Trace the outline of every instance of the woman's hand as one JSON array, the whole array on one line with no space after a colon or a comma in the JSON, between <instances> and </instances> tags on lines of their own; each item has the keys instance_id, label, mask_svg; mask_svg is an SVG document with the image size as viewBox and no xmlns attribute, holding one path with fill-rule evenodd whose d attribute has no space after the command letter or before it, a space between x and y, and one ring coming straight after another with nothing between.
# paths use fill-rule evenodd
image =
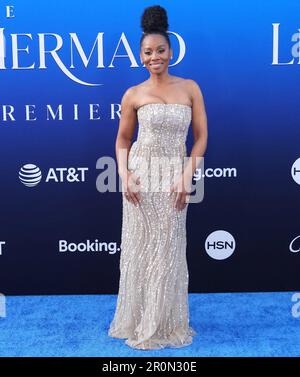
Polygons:
<instances>
[{"instance_id":1,"label":"woman's hand","mask_svg":"<svg viewBox=\"0 0 300 377\"><path fill-rule=\"evenodd\" d=\"M124 194L127 200L137 206L140 202L140 185L140 178L135 175L133 171L128 170L126 173L121 176L123 182L123 186Z\"/></svg>"},{"instance_id":2,"label":"woman's hand","mask_svg":"<svg viewBox=\"0 0 300 377\"><path fill-rule=\"evenodd\" d=\"M188 203L191 191L191 180L187 178L183 175L181 175L179 179L171 186L170 190L170 194L176 193L173 203L174 207L179 211L184 209Z\"/></svg>"}]
</instances>

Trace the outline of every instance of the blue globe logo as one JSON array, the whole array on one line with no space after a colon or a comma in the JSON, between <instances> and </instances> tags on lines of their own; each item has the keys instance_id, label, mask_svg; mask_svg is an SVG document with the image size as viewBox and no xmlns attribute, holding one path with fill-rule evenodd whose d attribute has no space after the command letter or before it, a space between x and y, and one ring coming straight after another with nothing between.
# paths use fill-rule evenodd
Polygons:
<instances>
[{"instance_id":1,"label":"blue globe logo","mask_svg":"<svg viewBox=\"0 0 300 377\"><path fill-rule=\"evenodd\" d=\"M23 166L22 167L19 172L19 178L20 180L25 186L30 187L36 186L41 180L42 176L41 170L36 165L32 164L27 164Z\"/></svg>"}]
</instances>

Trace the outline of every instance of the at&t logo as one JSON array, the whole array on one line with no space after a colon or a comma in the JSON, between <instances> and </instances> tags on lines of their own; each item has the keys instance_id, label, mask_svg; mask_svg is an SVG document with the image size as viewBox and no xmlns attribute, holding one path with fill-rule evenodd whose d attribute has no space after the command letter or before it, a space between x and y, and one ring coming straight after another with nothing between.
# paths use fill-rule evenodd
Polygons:
<instances>
[{"instance_id":1,"label":"at&t logo","mask_svg":"<svg viewBox=\"0 0 300 377\"><path fill-rule=\"evenodd\" d=\"M77 182L86 182L86 172L88 171L88 167L70 167L68 168L50 168L46 174L45 183L51 182L60 183L66 182L70 183ZM19 172L19 179L24 185L28 187L32 187L37 185L41 182L42 174L40 168L33 164L27 164L22 166Z\"/></svg>"},{"instance_id":2,"label":"at&t logo","mask_svg":"<svg viewBox=\"0 0 300 377\"><path fill-rule=\"evenodd\" d=\"M19 178L22 183L26 186L31 187L35 186L41 181L42 175L40 170L36 165L32 164L27 164L23 166L22 166L19 172Z\"/></svg>"}]
</instances>

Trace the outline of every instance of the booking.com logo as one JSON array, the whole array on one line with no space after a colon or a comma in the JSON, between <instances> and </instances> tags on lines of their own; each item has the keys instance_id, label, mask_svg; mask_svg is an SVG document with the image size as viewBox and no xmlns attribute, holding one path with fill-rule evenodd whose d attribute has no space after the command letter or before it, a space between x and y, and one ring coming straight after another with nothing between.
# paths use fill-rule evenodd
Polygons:
<instances>
[{"instance_id":1,"label":"booking.com logo","mask_svg":"<svg viewBox=\"0 0 300 377\"><path fill-rule=\"evenodd\" d=\"M6 299L4 294L0 293L0 318L2 317L6 317Z\"/></svg>"}]
</instances>

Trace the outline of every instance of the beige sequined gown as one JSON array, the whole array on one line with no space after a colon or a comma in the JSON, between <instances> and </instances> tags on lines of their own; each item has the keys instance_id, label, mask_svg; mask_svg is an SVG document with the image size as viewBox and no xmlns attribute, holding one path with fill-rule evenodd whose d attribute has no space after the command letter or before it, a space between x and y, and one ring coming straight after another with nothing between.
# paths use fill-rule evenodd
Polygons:
<instances>
[{"instance_id":1,"label":"beige sequined gown","mask_svg":"<svg viewBox=\"0 0 300 377\"><path fill-rule=\"evenodd\" d=\"M154 185L149 187L150 161L157 167L155 159L164 158L174 163L169 165L170 177L180 173L184 166L183 158L186 154L186 138L191 119L191 107L183 104L150 103L141 106L137 111L139 127L137 140L132 144L128 158L128 168L140 176L141 186L141 204L137 207L127 201L123 193L123 210L119 290L115 314L108 332L110 336L117 338L127 338L125 343L132 348L145 349L158 349L166 347L176 348L186 346L192 343L192 336L197 333L189 324L188 283L189 279L186 256L186 217L188 205L180 212L173 207L174 196L170 196L168 192L161 189L164 174L159 175L160 186Z\"/></svg>"}]
</instances>

